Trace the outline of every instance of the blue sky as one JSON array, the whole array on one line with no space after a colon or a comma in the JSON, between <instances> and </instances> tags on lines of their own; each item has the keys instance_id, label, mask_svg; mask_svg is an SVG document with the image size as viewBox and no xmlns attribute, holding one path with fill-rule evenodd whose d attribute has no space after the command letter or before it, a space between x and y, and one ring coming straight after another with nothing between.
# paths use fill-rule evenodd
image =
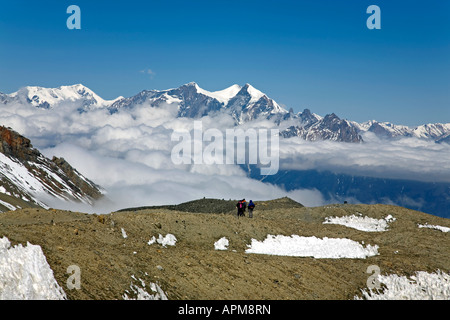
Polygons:
<instances>
[{"instance_id":1,"label":"blue sky","mask_svg":"<svg viewBox=\"0 0 450 320\"><path fill-rule=\"evenodd\" d=\"M321 115L333 112L343 118L359 121L374 119L412 126L432 122L450 122L450 1L437 0L419 1L342 0L278 1L231 0L149 1L17 1L2 2L0 9L0 92L11 93L26 85L52 87L81 83L87 86L105 99L133 95L145 89L168 89L193 81L206 90L220 90L234 84L250 83L281 104L299 111L308 108ZM66 27L67 7L73 3L81 8L81 30L70 30ZM367 7L373 3L381 8L381 30L370 30L366 27Z\"/></svg>"}]
</instances>

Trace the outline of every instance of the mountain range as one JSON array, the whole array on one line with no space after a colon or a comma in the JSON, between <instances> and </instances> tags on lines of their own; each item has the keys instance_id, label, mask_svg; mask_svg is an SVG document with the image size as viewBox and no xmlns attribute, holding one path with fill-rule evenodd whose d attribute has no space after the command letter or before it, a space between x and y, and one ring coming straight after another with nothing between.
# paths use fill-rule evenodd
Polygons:
<instances>
[{"instance_id":1,"label":"mountain range","mask_svg":"<svg viewBox=\"0 0 450 320\"><path fill-rule=\"evenodd\" d=\"M287 110L265 94L249 84L242 86L235 84L223 90L212 92L202 89L194 81L176 88L164 90L144 90L133 96L125 98L121 96L111 100L105 100L86 87L80 84L55 88L47 88L32 86L22 88L16 92L9 94L0 93L0 103L6 104L20 103L46 109L55 108L59 103L76 102L80 103L79 112L87 112L92 109L107 108L111 114L139 105L146 104L153 107L159 107L165 104L178 103L178 117L198 118L220 112L230 114L237 125L258 119L268 119L280 126L280 136L285 138L298 137L309 141L324 140L358 143L363 142L362 133L370 132L383 139L393 139L403 137L412 137L432 140L438 143L450 143L450 123L439 123L425 124L414 127L373 120L361 123L340 118L334 113L322 117L306 109L302 112L294 113L292 109ZM281 124L290 124L287 127Z\"/></svg>"}]
</instances>

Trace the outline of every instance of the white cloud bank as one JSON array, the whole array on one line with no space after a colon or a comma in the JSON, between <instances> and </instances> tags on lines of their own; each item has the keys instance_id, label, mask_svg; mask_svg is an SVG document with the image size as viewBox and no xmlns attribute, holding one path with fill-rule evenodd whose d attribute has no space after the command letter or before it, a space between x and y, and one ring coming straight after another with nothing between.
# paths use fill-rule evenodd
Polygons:
<instances>
[{"instance_id":1,"label":"white cloud bank","mask_svg":"<svg viewBox=\"0 0 450 320\"><path fill-rule=\"evenodd\" d=\"M356 175L363 175L372 177L413 180L432 182L450 182L450 146L444 143L439 144L432 141L415 138L403 138L396 140L384 140L378 138L371 132L363 134L364 143L359 144L349 143L337 143L330 141L317 141L313 143L295 138L280 140L280 169L286 169L307 170L311 169L324 170L330 170L341 173Z\"/></svg>"}]
</instances>

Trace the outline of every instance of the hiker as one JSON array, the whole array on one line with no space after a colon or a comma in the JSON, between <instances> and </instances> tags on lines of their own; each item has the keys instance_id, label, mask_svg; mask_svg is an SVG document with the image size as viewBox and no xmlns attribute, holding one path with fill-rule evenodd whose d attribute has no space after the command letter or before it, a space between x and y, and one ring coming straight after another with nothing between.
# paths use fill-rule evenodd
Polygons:
<instances>
[{"instance_id":1,"label":"hiker","mask_svg":"<svg viewBox=\"0 0 450 320\"><path fill-rule=\"evenodd\" d=\"M241 214L242 208L242 201L240 201L242 200L238 201L236 205L237 211L237 216L238 218Z\"/></svg>"},{"instance_id":2,"label":"hiker","mask_svg":"<svg viewBox=\"0 0 450 320\"><path fill-rule=\"evenodd\" d=\"M253 216L253 210L255 207L255 205L251 199L248 205L249 218L252 218Z\"/></svg>"},{"instance_id":3,"label":"hiker","mask_svg":"<svg viewBox=\"0 0 450 320\"><path fill-rule=\"evenodd\" d=\"M238 218L240 216L244 216L245 206L245 199L238 201L238 203L236 204L237 210L238 208L237 214Z\"/></svg>"}]
</instances>

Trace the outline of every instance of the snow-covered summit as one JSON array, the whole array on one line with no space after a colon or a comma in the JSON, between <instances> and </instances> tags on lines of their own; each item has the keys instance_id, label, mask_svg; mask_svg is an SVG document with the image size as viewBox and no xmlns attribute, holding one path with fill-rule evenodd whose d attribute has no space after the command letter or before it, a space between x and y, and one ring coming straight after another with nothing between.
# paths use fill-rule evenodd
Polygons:
<instances>
[{"instance_id":1,"label":"snow-covered summit","mask_svg":"<svg viewBox=\"0 0 450 320\"><path fill-rule=\"evenodd\" d=\"M388 122L379 122L375 120L371 120L363 123L359 123L352 121L348 122L361 133L366 132L372 132L377 136L383 138L412 137L423 139L431 139L437 141L440 139L445 138L450 132L450 123L440 123L426 124L414 127L403 125L395 124Z\"/></svg>"},{"instance_id":2,"label":"snow-covered summit","mask_svg":"<svg viewBox=\"0 0 450 320\"><path fill-rule=\"evenodd\" d=\"M20 88L18 91L13 93L4 95L4 100L7 102L19 102L32 104L32 106L49 109L62 102L69 101L73 102L78 101L82 101L84 106L105 107L124 97L119 97L113 100L105 100L92 91L92 90L81 84L74 84L76 85L62 86L55 88L47 88L39 86L28 86Z\"/></svg>"},{"instance_id":3,"label":"snow-covered summit","mask_svg":"<svg viewBox=\"0 0 450 320\"><path fill-rule=\"evenodd\" d=\"M196 84L195 83L198 92L207 96L209 96L213 98L226 105L230 99L236 95L242 88L239 84L235 84L225 89L217 91L212 92L205 90L201 88Z\"/></svg>"},{"instance_id":4,"label":"snow-covered summit","mask_svg":"<svg viewBox=\"0 0 450 320\"><path fill-rule=\"evenodd\" d=\"M132 97L121 99L112 104L109 108L112 113L116 112L121 109L125 109L146 103L154 107L158 107L166 103L170 104L174 102L178 103L178 116L196 118L204 116L214 112L222 112L231 114L236 121L236 123L240 123L255 119L259 117L267 118L277 114L284 115L289 112L281 107L272 99L249 84L242 85L234 84L229 87L222 90L214 91L209 91L202 88L195 82L191 82L176 88L165 90L145 90Z\"/></svg>"}]
</instances>

